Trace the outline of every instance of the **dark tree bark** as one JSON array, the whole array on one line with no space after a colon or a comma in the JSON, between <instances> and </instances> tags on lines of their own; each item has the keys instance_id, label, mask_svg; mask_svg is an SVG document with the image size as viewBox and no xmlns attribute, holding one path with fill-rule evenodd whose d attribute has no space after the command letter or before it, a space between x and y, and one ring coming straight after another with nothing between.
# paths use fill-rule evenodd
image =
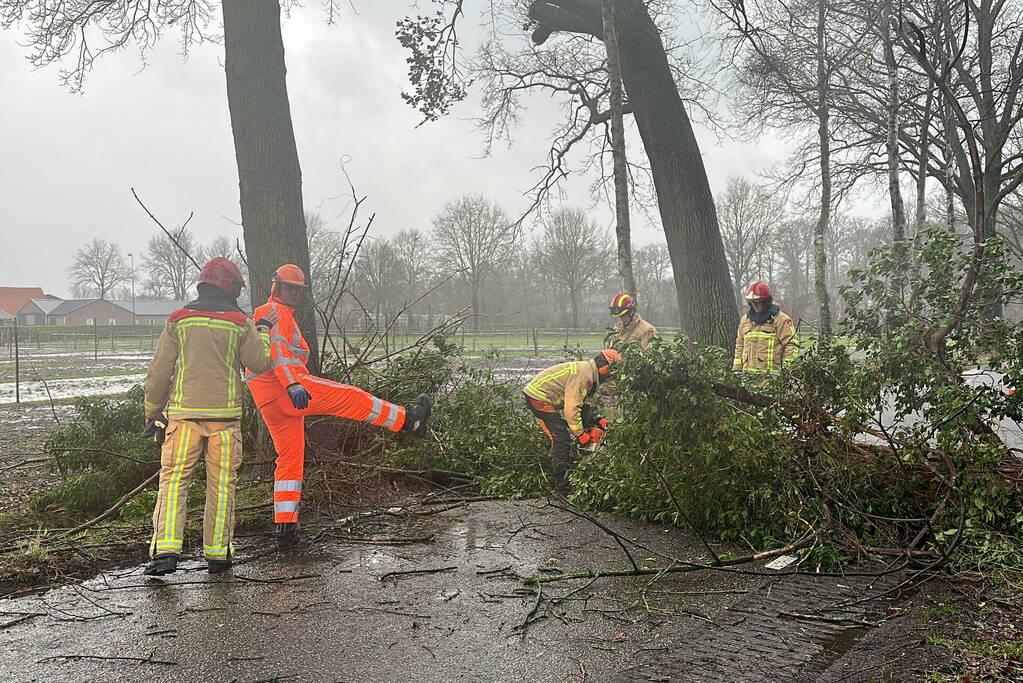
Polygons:
<instances>
[{"instance_id":1,"label":"dark tree bark","mask_svg":"<svg viewBox=\"0 0 1023 683\"><path fill-rule=\"evenodd\" d=\"M268 296L273 272L283 263L292 263L301 267L308 276L311 272L301 189L301 175L286 85L286 69L278 0L224 0L225 66L229 107L239 175L240 201L251 297L256 306ZM297 319L312 352L311 365L318 368L315 317L311 303L297 311Z\"/></svg>"},{"instance_id":2,"label":"dark tree bark","mask_svg":"<svg viewBox=\"0 0 1023 683\"><path fill-rule=\"evenodd\" d=\"M728 348L733 343L737 314L713 199L699 147L673 77L658 30L642 0L615 0L616 31L619 43L622 78L651 167L660 214L673 267L683 331L693 340ZM534 42L542 45L554 32L578 32L603 40L603 31L600 0L533 0L528 13L536 25L533 35Z\"/></svg>"},{"instance_id":3,"label":"dark tree bark","mask_svg":"<svg viewBox=\"0 0 1023 683\"><path fill-rule=\"evenodd\" d=\"M891 24L891 16L893 0L888 0L882 13L880 30L882 35L884 59L888 72L887 133L886 151L887 155L889 192L892 212L893 241L898 242L904 240L906 235L906 223L903 199L900 184L900 172L901 166L899 142L899 110L900 104L898 67L894 51Z\"/></svg>"},{"instance_id":4,"label":"dark tree bark","mask_svg":"<svg viewBox=\"0 0 1023 683\"><path fill-rule=\"evenodd\" d=\"M612 135L612 148L616 209L617 262L623 290L636 296L636 283L633 270L631 243L631 223L629 211L628 182L626 151L624 132L623 99L618 41L616 33L614 13L614 0L602 0L602 17L604 41L606 47L609 82L610 119ZM573 312L573 326L577 326L576 316Z\"/></svg>"},{"instance_id":5,"label":"dark tree bark","mask_svg":"<svg viewBox=\"0 0 1023 683\"><path fill-rule=\"evenodd\" d=\"M817 104L818 132L820 149L821 199L820 213L814 236L815 290L818 302L820 318L819 322L820 334L824 337L830 337L832 333L832 325L829 293L826 280L827 260L825 245L827 232L830 223L832 196L829 82L830 77L826 65L826 0L818 0L817 48Z\"/></svg>"}]
</instances>

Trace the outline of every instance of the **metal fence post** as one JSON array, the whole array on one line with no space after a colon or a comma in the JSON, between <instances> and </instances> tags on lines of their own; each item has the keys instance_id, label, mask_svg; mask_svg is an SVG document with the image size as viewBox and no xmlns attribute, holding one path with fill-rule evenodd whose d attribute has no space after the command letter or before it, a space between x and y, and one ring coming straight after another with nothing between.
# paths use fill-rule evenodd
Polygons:
<instances>
[{"instance_id":1,"label":"metal fence post","mask_svg":"<svg viewBox=\"0 0 1023 683\"><path fill-rule=\"evenodd\" d=\"M20 403L20 365L19 342L19 338L18 319L16 314L14 320L14 346L15 368L15 377L16 403Z\"/></svg>"}]
</instances>

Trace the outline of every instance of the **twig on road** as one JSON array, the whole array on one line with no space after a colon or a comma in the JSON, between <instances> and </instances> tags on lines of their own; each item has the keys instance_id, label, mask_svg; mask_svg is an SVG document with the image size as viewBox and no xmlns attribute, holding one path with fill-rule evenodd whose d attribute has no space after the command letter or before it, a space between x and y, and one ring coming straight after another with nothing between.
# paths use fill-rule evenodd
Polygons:
<instances>
[{"instance_id":1,"label":"twig on road","mask_svg":"<svg viewBox=\"0 0 1023 683\"><path fill-rule=\"evenodd\" d=\"M449 566L447 567L428 569L411 570L393 571L384 573L379 577L379 581L383 582L392 577L410 575L432 574L458 570L458 566Z\"/></svg>"}]
</instances>

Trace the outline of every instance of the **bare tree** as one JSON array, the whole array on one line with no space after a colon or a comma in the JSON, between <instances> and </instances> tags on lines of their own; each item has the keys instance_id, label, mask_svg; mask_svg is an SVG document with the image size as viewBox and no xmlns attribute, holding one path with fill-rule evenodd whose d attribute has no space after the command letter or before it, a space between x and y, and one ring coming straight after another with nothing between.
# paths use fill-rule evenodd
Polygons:
<instances>
[{"instance_id":1,"label":"bare tree","mask_svg":"<svg viewBox=\"0 0 1023 683\"><path fill-rule=\"evenodd\" d=\"M763 277L764 252L770 245L770 241L781 220L783 212L783 205L770 191L755 186L743 177L736 176L729 179L725 193L717 199L718 211L723 242L731 273L737 307L742 308L742 291L754 277Z\"/></svg>"},{"instance_id":2,"label":"bare tree","mask_svg":"<svg viewBox=\"0 0 1023 683\"><path fill-rule=\"evenodd\" d=\"M292 262L308 270L309 258L302 208L301 177L285 81L284 47L280 29L281 3L277 0L225 0L219 5L211 0L168 0L154 3L147 0L126 0L119 2L53 2L49 0L0 0L0 25L23 27L28 39L31 62L39 67L69 59L70 63L61 73L61 80L74 91L81 91L87 73L101 55L135 44L143 56L169 28L180 33L183 52L201 42L218 39L219 21L222 17L228 97L239 174L240 202L252 296L255 300L268 294L272 273L281 263ZM298 320L313 351L312 364L318 366L315 319L311 306L299 309Z\"/></svg>"},{"instance_id":3,"label":"bare tree","mask_svg":"<svg viewBox=\"0 0 1023 683\"><path fill-rule=\"evenodd\" d=\"M429 246L426 235L422 231L415 229L406 229L397 233L391 240L391 246L398 261L400 277L396 285L402 298L407 302L416 299L424 285L428 282L431 275Z\"/></svg>"},{"instance_id":4,"label":"bare tree","mask_svg":"<svg viewBox=\"0 0 1023 683\"><path fill-rule=\"evenodd\" d=\"M671 310L670 299L673 299L674 284L672 280L670 255L665 244L654 243L635 249L633 261L636 283L636 290L644 317L657 321L657 314L662 313L666 316Z\"/></svg>"},{"instance_id":5,"label":"bare tree","mask_svg":"<svg viewBox=\"0 0 1023 683\"><path fill-rule=\"evenodd\" d=\"M225 258L237 261L237 250L235 242L228 237L223 235L219 235L208 244L199 249L197 259L200 263L204 263L217 257Z\"/></svg>"},{"instance_id":6,"label":"bare tree","mask_svg":"<svg viewBox=\"0 0 1023 683\"><path fill-rule=\"evenodd\" d=\"M624 110L618 42L615 24L615 3L611 0L602 0L601 11L603 31L603 39L607 53L610 113L615 199L617 254L618 268L623 287L628 292L636 292L636 284L633 269L631 242L631 224L629 212L629 197L624 125Z\"/></svg>"},{"instance_id":7,"label":"bare tree","mask_svg":"<svg viewBox=\"0 0 1023 683\"><path fill-rule=\"evenodd\" d=\"M309 243L310 263L310 275L313 285L314 302L319 305L323 302L332 281L332 275L337 271L339 263L347 262L350 257L345 251L345 240L342 234L329 228L327 223L319 213L306 211L305 216Z\"/></svg>"},{"instance_id":8,"label":"bare tree","mask_svg":"<svg viewBox=\"0 0 1023 683\"><path fill-rule=\"evenodd\" d=\"M399 292L399 283L402 276L400 262L389 240L370 238L362 245L356 260L354 272L356 279L355 287L359 294L359 300L373 316L373 325L378 326L389 324L401 304L398 300Z\"/></svg>"},{"instance_id":9,"label":"bare tree","mask_svg":"<svg viewBox=\"0 0 1023 683\"><path fill-rule=\"evenodd\" d=\"M192 233L183 227L174 233L174 240L163 234L152 237L148 244L144 265L150 279L165 283L174 299L181 300L188 298L190 289L199 274L188 255L197 251Z\"/></svg>"},{"instance_id":10,"label":"bare tree","mask_svg":"<svg viewBox=\"0 0 1023 683\"><path fill-rule=\"evenodd\" d=\"M467 291L472 309L474 331L479 331L479 318L482 312L480 297L483 285L491 277L507 251L513 248L521 231L519 225L510 221L503 209L481 196L466 196L446 204L433 221L433 233L437 262L451 272L457 272Z\"/></svg>"},{"instance_id":11,"label":"bare tree","mask_svg":"<svg viewBox=\"0 0 1023 683\"><path fill-rule=\"evenodd\" d=\"M673 68L655 18L662 3L642 0L615 0L615 28L619 45L622 79L650 168L661 220L672 260L682 327L694 341L729 346L734 336L735 315L729 275L703 159L677 84L679 74ZM577 129L570 125L559 133L564 144L583 139L592 127L608 121L605 109L598 106L591 93L604 94L608 83L601 63L595 67L556 72L560 80L548 81L548 69L507 69L497 63L498 71L509 73L512 79L522 75L522 82L495 90L496 98L510 98L514 92L533 88L537 82L553 91L587 98L582 104L572 102L570 121L580 124ZM556 33L556 42L568 42L580 55L594 39L603 40L602 0L524 0L533 43L544 47ZM463 9L461 0L447 0L440 4L448 9L451 20L439 31L420 23L425 41L412 41L418 48L412 50L410 71L418 70L417 106L428 118L450 104L442 84L457 82L455 71L446 68L451 29ZM567 146L556 141L547 175L556 179L563 170ZM503 120L513 120L518 110L506 106ZM422 69L432 70L432 79L422 79ZM415 36L406 29L400 31L405 39Z\"/></svg>"},{"instance_id":12,"label":"bare tree","mask_svg":"<svg viewBox=\"0 0 1023 683\"><path fill-rule=\"evenodd\" d=\"M550 287L564 303L567 299L571 327L578 328L582 299L587 290L595 285L614 259L610 235L591 221L581 209L559 209L544 220L544 231L538 240L535 251L539 269Z\"/></svg>"},{"instance_id":13,"label":"bare tree","mask_svg":"<svg viewBox=\"0 0 1023 683\"><path fill-rule=\"evenodd\" d=\"M161 300L171 299L172 291L165 281L155 278L151 273L147 273L141 284L141 288L138 294L140 299Z\"/></svg>"},{"instance_id":14,"label":"bare tree","mask_svg":"<svg viewBox=\"0 0 1023 683\"><path fill-rule=\"evenodd\" d=\"M101 239L94 239L74 253L73 262L68 272L77 291L90 294L103 300L120 284L130 279L131 275L130 268L118 245Z\"/></svg>"}]
</instances>

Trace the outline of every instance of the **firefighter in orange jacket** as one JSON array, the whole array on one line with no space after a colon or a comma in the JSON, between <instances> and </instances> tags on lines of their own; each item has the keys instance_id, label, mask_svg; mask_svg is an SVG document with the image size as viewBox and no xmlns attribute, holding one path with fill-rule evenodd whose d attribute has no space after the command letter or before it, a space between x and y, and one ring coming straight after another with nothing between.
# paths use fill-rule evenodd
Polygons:
<instances>
[{"instance_id":1,"label":"firefighter in orange jacket","mask_svg":"<svg viewBox=\"0 0 1023 683\"><path fill-rule=\"evenodd\" d=\"M799 340L792 319L774 304L770 288L765 282L755 282L749 286L745 296L749 309L740 320L737 332L732 370L756 373L776 373L796 357L799 347Z\"/></svg>"},{"instance_id":2,"label":"firefighter in orange jacket","mask_svg":"<svg viewBox=\"0 0 1023 683\"><path fill-rule=\"evenodd\" d=\"M552 472L555 490L565 496L572 491L568 478L568 471L573 463L571 452L573 442L584 447L593 440L601 437L607 426L606 421L593 413L586 400L595 395L598 385L609 378L612 364L621 360L621 353L612 349L604 349L593 360L566 362L547 368L532 378L523 391L526 405L551 441Z\"/></svg>"},{"instance_id":3,"label":"firefighter in orange jacket","mask_svg":"<svg viewBox=\"0 0 1023 683\"><path fill-rule=\"evenodd\" d=\"M278 455L276 462L274 494L274 509L277 547L284 551L298 544L297 521L303 481L305 443L304 420L306 416L329 415L360 421L396 432L407 432L420 436L425 433L432 406L432 398L420 394L415 406L409 409L383 400L359 388L314 376L308 371L309 348L294 318L295 309L303 304L308 286L303 272L298 266L287 264L277 269L272 281L270 299L253 313L258 318L276 312L279 317L271 332L270 343L272 362L267 371L253 370L245 379L266 424Z\"/></svg>"},{"instance_id":4,"label":"firefighter in orange jacket","mask_svg":"<svg viewBox=\"0 0 1023 683\"><path fill-rule=\"evenodd\" d=\"M616 318L610 338L610 344L618 348L624 345L635 344L644 350L650 349L652 341L657 332L655 327L641 318L637 311L635 298L626 293L619 293L613 297L610 306L611 317Z\"/></svg>"},{"instance_id":5,"label":"firefighter in orange jacket","mask_svg":"<svg viewBox=\"0 0 1023 683\"><path fill-rule=\"evenodd\" d=\"M270 366L268 334L273 318L253 323L238 306L236 299L245 283L239 268L229 260L218 257L206 264L199 275L198 298L171 315L157 345L145 383L145 416L151 431L156 424L165 425L165 439L162 446L159 491L153 517L154 531L150 548L152 559L143 573L157 576L175 572L182 549L190 475L201 457L205 456L207 485L202 547L211 573L223 572L231 566L235 486L242 455L241 415L241 366L262 371Z\"/></svg>"}]
</instances>

